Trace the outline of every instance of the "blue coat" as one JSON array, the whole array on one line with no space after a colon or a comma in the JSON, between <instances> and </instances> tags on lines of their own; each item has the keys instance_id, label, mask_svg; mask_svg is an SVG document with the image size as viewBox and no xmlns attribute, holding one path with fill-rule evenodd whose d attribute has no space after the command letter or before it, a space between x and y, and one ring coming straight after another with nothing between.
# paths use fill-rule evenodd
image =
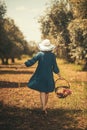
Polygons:
<instances>
[{"instance_id":1,"label":"blue coat","mask_svg":"<svg viewBox=\"0 0 87 130\"><path fill-rule=\"evenodd\" d=\"M53 72L55 73L59 73L59 69L56 62L56 58L54 54L51 52L38 52L33 58L25 62L25 64L27 67L31 66L38 61L38 65L35 72L31 78L28 83L28 87L32 89L36 90L40 92L46 92L46 93L54 91L55 83L54 84Z\"/></svg>"}]
</instances>

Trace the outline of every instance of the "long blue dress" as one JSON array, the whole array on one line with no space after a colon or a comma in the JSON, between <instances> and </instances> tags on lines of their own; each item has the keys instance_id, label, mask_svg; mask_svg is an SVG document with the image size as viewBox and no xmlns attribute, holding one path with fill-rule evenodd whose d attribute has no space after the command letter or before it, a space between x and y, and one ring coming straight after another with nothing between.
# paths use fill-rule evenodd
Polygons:
<instances>
[{"instance_id":1,"label":"long blue dress","mask_svg":"<svg viewBox=\"0 0 87 130\"><path fill-rule=\"evenodd\" d=\"M51 52L38 52L33 58L25 62L25 64L27 67L31 66L38 61L38 65L35 72L31 78L28 83L28 87L32 89L36 90L40 92L44 92L48 93L49 92L53 92L55 87L54 79L53 76L53 72L55 73L59 73L59 69L57 65L56 60L55 54L54 54Z\"/></svg>"}]
</instances>

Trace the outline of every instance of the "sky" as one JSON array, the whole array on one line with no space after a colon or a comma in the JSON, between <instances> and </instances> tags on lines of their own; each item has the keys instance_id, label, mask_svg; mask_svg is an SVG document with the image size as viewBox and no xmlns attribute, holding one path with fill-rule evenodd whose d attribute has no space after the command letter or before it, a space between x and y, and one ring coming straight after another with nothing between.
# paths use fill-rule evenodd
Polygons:
<instances>
[{"instance_id":1,"label":"sky","mask_svg":"<svg viewBox=\"0 0 87 130\"><path fill-rule=\"evenodd\" d=\"M39 15L40 17L44 12L44 11L46 8L46 6L48 2L48 0L4 0L5 3L7 7L7 17L9 17L13 19L14 19L15 23L23 33L23 36L24 34L26 40L29 41L31 41L40 42L41 38L40 25L38 22Z\"/></svg>"}]
</instances>

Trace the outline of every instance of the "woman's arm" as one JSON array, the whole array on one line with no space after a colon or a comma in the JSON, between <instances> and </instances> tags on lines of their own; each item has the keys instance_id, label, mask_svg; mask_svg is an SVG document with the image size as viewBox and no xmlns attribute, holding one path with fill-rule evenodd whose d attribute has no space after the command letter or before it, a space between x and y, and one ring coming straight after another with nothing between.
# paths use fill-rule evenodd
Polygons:
<instances>
[{"instance_id":1,"label":"woman's arm","mask_svg":"<svg viewBox=\"0 0 87 130\"><path fill-rule=\"evenodd\" d=\"M28 60L24 63L26 67L29 67L36 63L39 59L40 55L40 53L37 53L33 58Z\"/></svg>"},{"instance_id":2,"label":"woman's arm","mask_svg":"<svg viewBox=\"0 0 87 130\"><path fill-rule=\"evenodd\" d=\"M57 74L60 79L62 79L59 68L56 61L56 56L54 54L54 60L53 71Z\"/></svg>"},{"instance_id":3,"label":"woman's arm","mask_svg":"<svg viewBox=\"0 0 87 130\"><path fill-rule=\"evenodd\" d=\"M34 57L26 61L22 64L18 65L16 68L16 70L18 66L18 68L25 67L29 67L33 65L33 64L37 62L40 56L40 54L38 52Z\"/></svg>"}]
</instances>

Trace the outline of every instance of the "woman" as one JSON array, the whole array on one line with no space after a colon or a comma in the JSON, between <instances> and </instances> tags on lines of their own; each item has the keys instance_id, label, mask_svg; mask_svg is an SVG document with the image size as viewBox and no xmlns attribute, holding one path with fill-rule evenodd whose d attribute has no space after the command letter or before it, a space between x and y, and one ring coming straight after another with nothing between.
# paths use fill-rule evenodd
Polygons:
<instances>
[{"instance_id":1,"label":"woman","mask_svg":"<svg viewBox=\"0 0 87 130\"><path fill-rule=\"evenodd\" d=\"M59 69L56 62L56 58L54 54L53 55L52 51L55 47L56 46L52 45L48 39L46 39L42 41L43 42L39 44L40 53L39 51L36 55L37 56L35 56L31 59L25 62L24 64L28 67L32 66L32 65L38 61L38 65L35 72L31 78L28 83L28 87L32 89L36 90L40 92L40 98L43 112L46 113L48 112L46 111L48 99L49 93L54 91L55 85L53 76L53 72L57 74L58 74L58 75L60 78Z\"/></svg>"}]
</instances>

